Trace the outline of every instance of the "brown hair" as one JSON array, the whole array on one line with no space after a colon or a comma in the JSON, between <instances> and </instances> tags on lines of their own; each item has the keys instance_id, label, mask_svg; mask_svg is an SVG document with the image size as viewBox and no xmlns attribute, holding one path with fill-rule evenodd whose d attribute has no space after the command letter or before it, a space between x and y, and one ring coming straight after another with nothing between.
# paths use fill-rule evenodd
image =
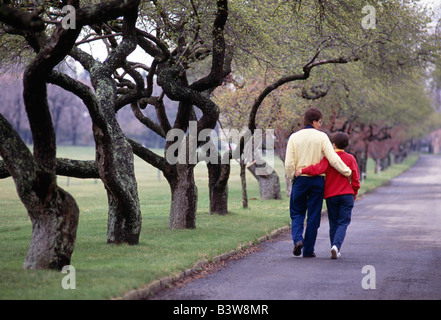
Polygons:
<instances>
[{"instance_id":1,"label":"brown hair","mask_svg":"<svg viewBox=\"0 0 441 320\"><path fill-rule=\"evenodd\" d=\"M348 146L349 142L349 136L347 133L343 132L336 132L333 136L332 138L332 142L335 144L338 149L344 149Z\"/></svg>"},{"instance_id":2,"label":"brown hair","mask_svg":"<svg viewBox=\"0 0 441 320\"><path fill-rule=\"evenodd\" d=\"M322 114L320 110L316 108L312 107L305 112L304 117L304 125L312 125L314 121L319 121L321 118L322 120Z\"/></svg>"}]
</instances>

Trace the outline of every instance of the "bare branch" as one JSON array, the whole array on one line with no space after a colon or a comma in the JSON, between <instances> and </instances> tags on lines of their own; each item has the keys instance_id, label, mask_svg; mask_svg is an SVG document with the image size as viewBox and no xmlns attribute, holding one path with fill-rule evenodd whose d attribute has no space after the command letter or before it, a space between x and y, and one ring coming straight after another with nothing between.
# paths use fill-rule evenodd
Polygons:
<instances>
[{"instance_id":1,"label":"bare branch","mask_svg":"<svg viewBox=\"0 0 441 320\"><path fill-rule=\"evenodd\" d=\"M147 127L159 135L164 138L166 137L166 134L160 126L144 115L136 103L132 103L131 106L133 113L138 120Z\"/></svg>"},{"instance_id":2,"label":"bare branch","mask_svg":"<svg viewBox=\"0 0 441 320\"><path fill-rule=\"evenodd\" d=\"M345 58L341 57L333 59L328 59L316 61L318 55L316 54L309 62L304 65L303 69L303 73L283 77L274 82L265 88L261 93L256 99L251 109L248 126L252 132L256 129L256 125L255 121L257 114L259 108L263 101L270 93L286 83L294 81L305 80L310 77L310 73L313 68L321 65L330 64L336 64L347 63L351 61L357 61L359 57Z\"/></svg>"},{"instance_id":3,"label":"bare branch","mask_svg":"<svg viewBox=\"0 0 441 320\"><path fill-rule=\"evenodd\" d=\"M217 8L218 8L215 20L213 24L212 37L213 37L212 54L212 63L211 70L209 75L197 81L190 86L191 89L201 92L218 86L221 84L224 77L224 65L226 46L224 35L224 29L228 16L228 0L217 0Z\"/></svg>"},{"instance_id":4,"label":"bare branch","mask_svg":"<svg viewBox=\"0 0 441 320\"><path fill-rule=\"evenodd\" d=\"M113 33L115 34L110 34L98 36L90 39L87 39L76 42L75 45L78 45L86 43L91 42L102 39L109 38L117 36L121 36L123 34L121 33Z\"/></svg>"},{"instance_id":5,"label":"bare branch","mask_svg":"<svg viewBox=\"0 0 441 320\"><path fill-rule=\"evenodd\" d=\"M158 155L147 148L146 148L137 142L129 138L128 137L128 141L132 147L134 154L136 155L145 161L163 172L167 179L168 174L170 174L172 169L170 165L168 163L166 159Z\"/></svg>"}]
</instances>

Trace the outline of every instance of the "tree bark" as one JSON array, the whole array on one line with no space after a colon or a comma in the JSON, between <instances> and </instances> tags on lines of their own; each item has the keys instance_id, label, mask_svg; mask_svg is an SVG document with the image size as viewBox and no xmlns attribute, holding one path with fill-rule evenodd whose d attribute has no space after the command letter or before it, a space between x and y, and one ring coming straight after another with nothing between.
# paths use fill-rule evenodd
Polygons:
<instances>
[{"instance_id":1,"label":"tree bark","mask_svg":"<svg viewBox=\"0 0 441 320\"><path fill-rule=\"evenodd\" d=\"M55 134L47 99L46 79L51 71L67 54L74 44L80 30L64 29L58 24L51 37L26 68L23 77L23 95L34 143L34 151L33 156L12 127L4 118L0 116L0 153L16 185L19 197L25 206L32 223L32 237L29 250L24 264L24 268L37 269L61 269L64 265L69 264L74 245L78 222L79 210L73 198L56 184L56 153ZM68 4L73 5L78 9L79 1L75 0L69 0Z\"/></svg>"},{"instance_id":2,"label":"tree bark","mask_svg":"<svg viewBox=\"0 0 441 320\"><path fill-rule=\"evenodd\" d=\"M74 199L66 192L57 186L55 180L51 180L47 190L41 188L38 165L27 147L4 117L0 113L0 154L3 159L8 171L12 175L20 199L26 208L32 224L32 236L29 249L23 267L27 269L54 269L61 270L64 265L70 264L70 260L74 247L79 216L79 209Z\"/></svg>"},{"instance_id":3,"label":"tree bark","mask_svg":"<svg viewBox=\"0 0 441 320\"><path fill-rule=\"evenodd\" d=\"M110 69L96 61L89 55L75 48L70 54L90 72L95 93L87 86L61 73L53 72L50 77L51 82L75 94L82 99L89 111L93 124L93 133L96 145L96 159L92 162L58 159L57 164L57 174L75 176L81 178L100 178L103 182L107 191L109 207L107 241L109 243L119 243L138 244L142 221L134 169L134 161L132 148L117 122L115 114L116 90L115 84L111 78Z\"/></svg>"},{"instance_id":4,"label":"tree bark","mask_svg":"<svg viewBox=\"0 0 441 320\"><path fill-rule=\"evenodd\" d=\"M206 161L207 161L209 194L210 206L210 214L216 214L223 215L228 214L228 181L230 174L230 159L231 155L230 152L221 155L217 149L217 145L211 138L206 145L210 143L210 148L207 148ZM215 152L216 158L210 159L211 152ZM217 159L217 162L212 160Z\"/></svg>"},{"instance_id":5,"label":"tree bark","mask_svg":"<svg viewBox=\"0 0 441 320\"><path fill-rule=\"evenodd\" d=\"M32 237L26 259L23 265L25 269L54 269L61 270L65 265L69 265L74 248L79 217L79 209L73 197L62 189L55 186L52 195L44 204L37 207L28 208L28 213L32 223Z\"/></svg>"},{"instance_id":6,"label":"tree bark","mask_svg":"<svg viewBox=\"0 0 441 320\"><path fill-rule=\"evenodd\" d=\"M142 220L137 188L137 184L134 171L134 161L132 148L125 138L115 119L112 134L103 135L100 129L94 128L96 143L96 160L100 176L105 186L107 192L109 209L108 218L107 243L117 243L138 244L141 230Z\"/></svg>"},{"instance_id":7,"label":"tree bark","mask_svg":"<svg viewBox=\"0 0 441 320\"><path fill-rule=\"evenodd\" d=\"M265 200L270 199L281 199L281 193L279 176L277 174L274 169L268 171L272 172L265 174L261 174L263 173L258 174L257 170L260 168L265 168L266 172L269 165L265 162L261 164L254 163L249 166L248 165L248 169L258 181L261 199Z\"/></svg>"},{"instance_id":8,"label":"tree bark","mask_svg":"<svg viewBox=\"0 0 441 320\"><path fill-rule=\"evenodd\" d=\"M212 164L207 164L209 180L209 187L210 209L210 214L215 214L224 215L228 213L228 179L230 172L230 164L222 164L220 163L216 164Z\"/></svg>"},{"instance_id":9,"label":"tree bark","mask_svg":"<svg viewBox=\"0 0 441 320\"><path fill-rule=\"evenodd\" d=\"M98 172L98 168L94 160L75 160L63 158L56 158L56 174L61 176L65 176L78 178L85 179L99 179L100 177ZM11 176L4 161L0 161L0 180Z\"/></svg>"},{"instance_id":10,"label":"tree bark","mask_svg":"<svg viewBox=\"0 0 441 320\"><path fill-rule=\"evenodd\" d=\"M179 77L180 72L180 68L163 64L159 69L158 78L158 83L170 99L181 102L176 121L175 127L186 130L189 125L190 114L194 104L204 113L197 122L196 138L203 129L213 129L219 116L219 109L217 105L199 92L192 89L185 85L186 81L186 77ZM186 155L187 155L186 164L175 164L176 178L168 178L170 185L172 194L169 227L173 229L187 228L192 229L196 227L197 191L196 185L194 181L194 165L189 163L189 136L187 136Z\"/></svg>"},{"instance_id":11,"label":"tree bark","mask_svg":"<svg viewBox=\"0 0 441 320\"><path fill-rule=\"evenodd\" d=\"M63 158L57 158L56 170L56 174L61 176L65 176L78 178L85 179L99 179L100 177L98 172L98 168L94 160L75 160Z\"/></svg>"},{"instance_id":12,"label":"tree bark","mask_svg":"<svg viewBox=\"0 0 441 320\"><path fill-rule=\"evenodd\" d=\"M118 46L114 48L105 61L101 63L93 59L93 57L77 48L73 49L70 53L90 74L95 93L81 83L73 81L69 77L52 72L51 80L79 96L87 106L93 122L93 133L96 144L96 161L99 175L105 186L107 192L109 209L107 239L107 243L117 243L138 244L142 221L134 168L134 161L132 148L117 122L115 113L117 100L116 85L112 78L112 73L124 64L124 60L136 47L136 37L135 26L137 18L137 8L140 1L129 1L124 3L123 40ZM117 13L111 11L112 15Z\"/></svg>"},{"instance_id":13,"label":"tree bark","mask_svg":"<svg viewBox=\"0 0 441 320\"><path fill-rule=\"evenodd\" d=\"M169 226L170 229L192 229L196 228L196 217L198 193L194 177L194 165L178 164L176 166L176 176L171 180L169 180L171 191L171 204Z\"/></svg>"},{"instance_id":14,"label":"tree bark","mask_svg":"<svg viewBox=\"0 0 441 320\"><path fill-rule=\"evenodd\" d=\"M240 160L240 176L241 180L242 200L242 207L244 208L248 208L248 197L247 193L246 174L246 164L243 158L243 156Z\"/></svg>"}]
</instances>

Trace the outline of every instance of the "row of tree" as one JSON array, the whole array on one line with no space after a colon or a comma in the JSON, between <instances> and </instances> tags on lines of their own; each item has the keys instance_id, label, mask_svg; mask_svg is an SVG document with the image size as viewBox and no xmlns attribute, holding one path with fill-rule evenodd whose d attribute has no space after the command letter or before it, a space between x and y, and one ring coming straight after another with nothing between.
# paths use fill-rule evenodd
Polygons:
<instances>
[{"instance_id":1,"label":"row of tree","mask_svg":"<svg viewBox=\"0 0 441 320\"><path fill-rule=\"evenodd\" d=\"M90 129L91 125L91 119L87 110L81 100L76 96L54 85L48 85L48 101L58 145L87 146L94 146L94 140L93 135ZM25 111L22 94L23 90L21 76L18 74L5 74L0 77L0 95L2 98L2 103L0 106L0 111L11 124L27 144L32 145L32 135ZM153 148L163 148L166 141L150 130L146 130L143 124L133 117L133 112L128 108L124 108L117 113L117 118L120 125L126 135L138 141L144 145ZM78 66L74 64L68 67L63 64L61 70L73 77L77 76L79 80L91 87L90 81L87 74L82 74L76 75L77 71L71 69ZM175 117L176 105L174 102L164 97L164 102L166 111L172 119ZM156 113L152 108L144 111L148 117L157 122ZM160 90L159 86L155 86L154 90Z\"/></svg>"},{"instance_id":2,"label":"row of tree","mask_svg":"<svg viewBox=\"0 0 441 320\"><path fill-rule=\"evenodd\" d=\"M194 177L194 163L187 157L185 163L170 163L165 155L177 142L166 137L172 129L188 132L181 145L186 149L202 146L206 141L198 141L196 146L191 146L190 123L196 123L196 136L220 123L222 127L247 128L253 133L258 128L274 128L278 134L278 143L282 146L288 135L298 128L297 120L308 105L316 104L329 114L329 130L348 130L355 141L389 140L394 129L413 136L407 127L434 117L424 94L423 70L438 57L439 42L437 35L427 31L428 13L415 3L405 4L401 1L315 0L262 1L194 0L179 2L170 0L82 1L59 1L1 1L0 18L3 22L0 37L2 68L23 65L23 100L32 135L33 152L29 151L23 140L5 117L0 114L0 177L12 176L19 196L27 210L33 226L31 245L25 263L25 268L61 268L69 262L74 247L79 210L74 199L56 183L56 175L101 179L107 191L109 212L107 242L138 244L141 227L141 213L133 162L134 154L161 171L169 183L171 191L170 228L195 228L198 195ZM95 161L56 159L55 114L49 108L48 83L57 86L80 98L90 116L92 132L96 147ZM248 141L244 136L235 149L216 156L228 158L207 165L210 193L210 212L222 214L228 213L228 183L231 158L244 162L244 147ZM164 156L159 155L123 133L116 113L127 106L137 120L165 141ZM89 73L91 85L58 67L69 56ZM104 41L107 54L89 49L88 44ZM166 112L164 97L177 102L173 116ZM139 47L147 57L135 62L128 56ZM274 185L278 183L278 176L273 172L258 176ZM154 110L155 118L151 118L147 109ZM76 27L70 27L73 18Z\"/></svg>"}]
</instances>

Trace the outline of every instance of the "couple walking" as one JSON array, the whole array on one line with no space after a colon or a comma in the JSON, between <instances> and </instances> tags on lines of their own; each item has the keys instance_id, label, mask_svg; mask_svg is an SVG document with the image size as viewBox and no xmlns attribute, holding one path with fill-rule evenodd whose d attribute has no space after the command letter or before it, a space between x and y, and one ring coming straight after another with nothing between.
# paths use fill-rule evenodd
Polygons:
<instances>
[{"instance_id":1,"label":"couple walking","mask_svg":"<svg viewBox=\"0 0 441 320\"><path fill-rule=\"evenodd\" d=\"M290 210L292 234L294 245L293 255L299 256L303 253L303 257L315 257L314 247L320 223L323 199L326 198L330 228L331 258L336 259L341 256L340 250L346 234L346 230L351 220L351 214L356 196L360 187L358 166L354 157L343 150L349 144L349 137L346 133L338 132L332 137L332 144L325 132L317 130L322 127L322 113L317 108L309 108L304 115L304 128L291 135L288 142L286 153L285 166L286 174L292 182L292 188L290 202ZM306 212L307 212L306 228L304 238L303 235Z\"/></svg>"}]
</instances>

